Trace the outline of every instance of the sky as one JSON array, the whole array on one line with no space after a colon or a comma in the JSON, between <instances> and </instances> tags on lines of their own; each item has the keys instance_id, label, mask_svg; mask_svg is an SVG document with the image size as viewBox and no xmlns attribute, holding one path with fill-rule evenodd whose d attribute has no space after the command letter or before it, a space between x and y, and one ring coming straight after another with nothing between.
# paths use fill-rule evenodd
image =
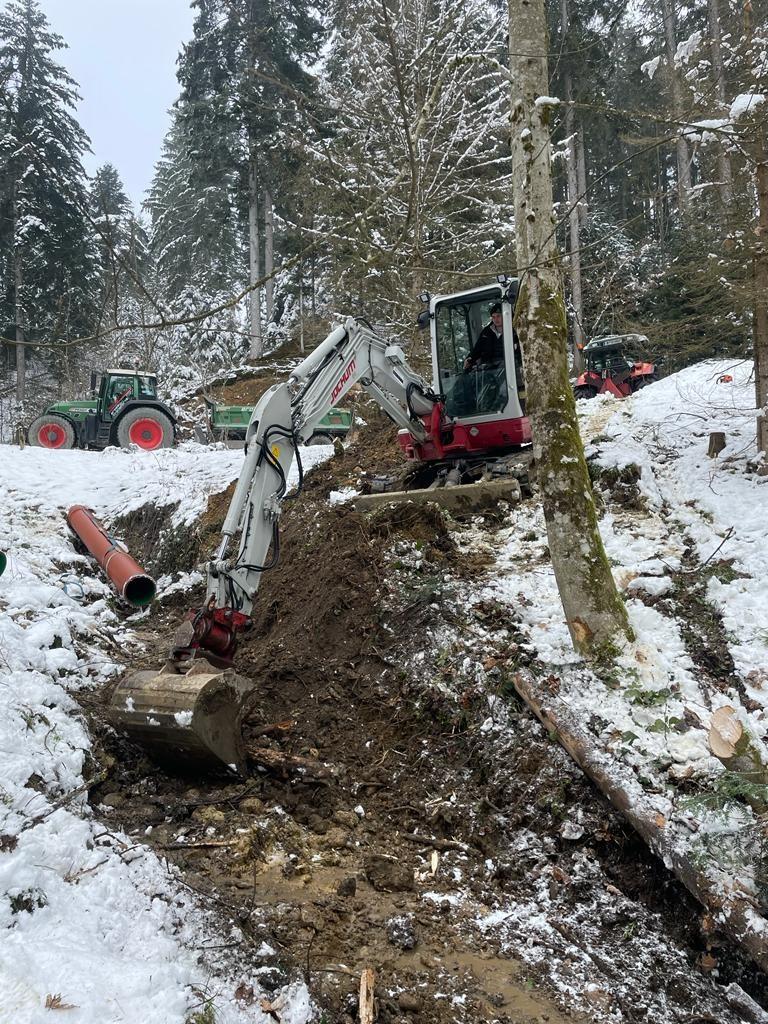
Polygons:
<instances>
[{"instance_id":1,"label":"sky","mask_svg":"<svg viewBox=\"0 0 768 1024\"><path fill-rule=\"evenodd\" d=\"M69 48L54 55L78 82L82 100L76 117L91 139L93 153L83 161L89 174L108 161L117 168L129 196L138 208L152 177L154 166L161 153L162 142L169 125L169 109L177 97L176 60L182 44L191 38L193 15L188 0L38 0L53 30L62 36Z\"/></svg>"}]
</instances>

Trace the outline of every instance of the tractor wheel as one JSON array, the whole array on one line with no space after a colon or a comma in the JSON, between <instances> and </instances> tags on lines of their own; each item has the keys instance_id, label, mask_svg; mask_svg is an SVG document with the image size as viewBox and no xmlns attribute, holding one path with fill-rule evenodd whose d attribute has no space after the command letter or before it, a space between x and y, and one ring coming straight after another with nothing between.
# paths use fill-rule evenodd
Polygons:
<instances>
[{"instance_id":1,"label":"tractor wheel","mask_svg":"<svg viewBox=\"0 0 768 1024\"><path fill-rule=\"evenodd\" d=\"M28 440L31 445L51 449L71 449L75 447L76 438L74 429L71 423L63 417L53 414L43 415L34 420L28 429Z\"/></svg>"},{"instance_id":2,"label":"tractor wheel","mask_svg":"<svg viewBox=\"0 0 768 1024\"><path fill-rule=\"evenodd\" d=\"M650 374L637 379L633 386L633 392L641 389L657 381L658 377L654 374Z\"/></svg>"},{"instance_id":3,"label":"tractor wheel","mask_svg":"<svg viewBox=\"0 0 768 1024\"><path fill-rule=\"evenodd\" d=\"M306 446L327 445L333 444L334 440L333 436L327 433L319 432L315 432L305 441Z\"/></svg>"},{"instance_id":4,"label":"tractor wheel","mask_svg":"<svg viewBox=\"0 0 768 1024\"><path fill-rule=\"evenodd\" d=\"M120 447L125 448L132 444L144 450L152 451L161 448L171 447L174 442L174 427L168 416L159 410L144 407L131 409L120 419L117 425L117 437Z\"/></svg>"},{"instance_id":5,"label":"tractor wheel","mask_svg":"<svg viewBox=\"0 0 768 1024\"><path fill-rule=\"evenodd\" d=\"M574 388L574 392L576 399L584 398L589 399L596 397L599 391L594 387L590 385L579 385Z\"/></svg>"}]
</instances>

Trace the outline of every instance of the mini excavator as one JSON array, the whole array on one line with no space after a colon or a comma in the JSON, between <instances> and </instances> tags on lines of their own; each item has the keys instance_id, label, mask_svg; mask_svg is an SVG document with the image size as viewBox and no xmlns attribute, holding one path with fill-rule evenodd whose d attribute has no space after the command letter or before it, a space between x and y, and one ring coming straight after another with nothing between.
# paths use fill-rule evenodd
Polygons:
<instances>
[{"instance_id":1,"label":"mini excavator","mask_svg":"<svg viewBox=\"0 0 768 1024\"><path fill-rule=\"evenodd\" d=\"M221 541L207 567L207 592L202 607L189 614L176 633L169 660L159 673L143 671L129 674L114 689L109 719L155 756L170 762L214 760L242 773L246 766L240 725L243 703L255 684L234 672L233 661L239 635L248 625L262 574L275 566L280 554L278 525L292 463L297 460L301 487L300 446L314 433L320 421L358 383L400 427L399 440L406 458L433 468L432 497L441 489L490 488L496 500L504 498L513 484L520 496L516 473L530 441L530 428L525 414L521 361L512 323L518 281L502 278L480 289L439 296L422 295L426 307L418 319L421 326L430 328L433 368L432 386L409 366L400 347L387 341L362 318L348 318L295 368L287 381L272 386L257 403L247 428L245 458L221 532ZM472 352L491 310L501 306L503 330L492 359L473 359Z\"/></svg>"}]
</instances>

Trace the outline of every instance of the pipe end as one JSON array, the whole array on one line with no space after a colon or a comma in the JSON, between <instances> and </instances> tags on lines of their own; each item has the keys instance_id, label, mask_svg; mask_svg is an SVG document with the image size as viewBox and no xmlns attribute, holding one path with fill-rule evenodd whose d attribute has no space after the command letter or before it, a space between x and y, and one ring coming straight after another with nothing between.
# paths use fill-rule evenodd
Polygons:
<instances>
[{"instance_id":1,"label":"pipe end","mask_svg":"<svg viewBox=\"0 0 768 1024\"><path fill-rule=\"evenodd\" d=\"M142 608L148 606L154 598L156 593L156 583L152 578L144 574L133 576L127 580L123 588L122 596L128 603L135 607Z\"/></svg>"}]
</instances>

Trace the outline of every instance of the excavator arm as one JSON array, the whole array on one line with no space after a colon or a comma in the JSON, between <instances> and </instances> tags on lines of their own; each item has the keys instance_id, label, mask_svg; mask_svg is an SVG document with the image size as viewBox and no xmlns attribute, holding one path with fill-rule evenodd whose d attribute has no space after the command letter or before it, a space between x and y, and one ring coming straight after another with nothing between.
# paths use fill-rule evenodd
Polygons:
<instances>
[{"instance_id":1,"label":"excavator arm","mask_svg":"<svg viewBox=\"0 0 768 1024\"><path fill-rule=\"evenodd\" d=\"M222 529L219 547L207 567L207 592L205 604L178 633L172 657L176 663L202 656L221 667L231 665L239 631L249 625L251 609L264 572L275 566L279 557L279 519L286 496L288 476L300 445L313 434L318 423L359 382L401 428L407 428L418 441L427 441L443 421L443 402L408 365L401 347L389 343L362 320L350 318L332 333L296 367L287 381L271 387L257 403L246 430L246 456Z\"/></svg>"}]
</instances>

